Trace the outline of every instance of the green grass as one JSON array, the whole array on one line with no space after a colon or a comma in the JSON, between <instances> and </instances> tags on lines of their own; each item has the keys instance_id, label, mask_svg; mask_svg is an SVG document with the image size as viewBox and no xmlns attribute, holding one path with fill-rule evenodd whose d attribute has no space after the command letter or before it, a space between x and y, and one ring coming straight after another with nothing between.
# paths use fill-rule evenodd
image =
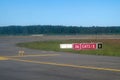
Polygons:
<instances>
[{"instance_id":1,"label":"green grass","mask_svg":"<svg viewBox=\"0 0 120 80\"><path fill-rule=\"evenodd\" d=\"M89 39L84 39L80 40L76 39L74 40L69 40L55 41L42 41L32 42L22 43L18 43L17 46L24 47L32 49L35 49L49 51L55 51L68 52L82 54L87 54L98 55L113 56L120 56L120 39L100 39L96 40L92 39L87 40ZM80 43L82 42L86 43L87 42L101 42L103 43L103 47L102 49L92 50L79 50L65 49L60 49L60 44L65 43L65 44L68 43Z\"/></svg>"}]
</instances>

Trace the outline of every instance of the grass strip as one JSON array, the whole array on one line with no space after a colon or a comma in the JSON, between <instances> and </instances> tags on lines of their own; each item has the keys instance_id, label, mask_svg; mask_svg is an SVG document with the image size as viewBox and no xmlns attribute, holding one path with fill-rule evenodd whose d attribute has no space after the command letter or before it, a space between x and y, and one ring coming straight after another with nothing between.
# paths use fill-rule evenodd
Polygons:
<instances>
[{"instance_id":1,"label":"grass strip","mask_svg":"<svg viewBox=\"0 0 120 80\"><path fill-rule=\"evenodd\" d=\"M22 47L33 49L42 50L49 51L53 51L68 52L82 54L88 54L97 55L112 56L120 56L120 39L96 39L98 40L94 39L80 39L82 40L76 39L73 39L69 40L63 40L59 41L61 40L51 41L42 41L30 42L22 43L18 43L17 46ZM64 44L71 43L69 44L74 43L92 43L90 42L98 43L96 42L101 42L103 43L103 47L102 49L92 50L80 50L66 49L60 49L60 44Z\"/></svg>"}]
</instances>

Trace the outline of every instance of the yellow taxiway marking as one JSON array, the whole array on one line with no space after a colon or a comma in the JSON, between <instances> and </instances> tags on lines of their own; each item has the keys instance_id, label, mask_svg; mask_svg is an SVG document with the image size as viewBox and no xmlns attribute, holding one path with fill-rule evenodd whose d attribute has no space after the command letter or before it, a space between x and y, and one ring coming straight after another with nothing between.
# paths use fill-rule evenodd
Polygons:
<instances>
[{"instance_id":1,"label":"yellow taxiway marking","mask_svg":"<svg viewBox=\"0 0 120 80\"><path fill-rule=\"evenodd\" d=\"M0 60L8 60L8 58L4 57L0 57Z\"/></svg>"},{"instance_id":2,"label":"yellow taxiway marking","mask_svg":"<svg viewBox=\"0 0 120 80\"><path fill-rule=\"evenodd\" d=\"M69 67L78 68L89 69L98 70L107 71L120 72L120 69L116 69L108 68L102 68L89 66L82 66L70 64L63 64L51 62L43 62L39 61L27 60L16 59L12 59L12 60L19 61L32 63L43 64L52 65L56 66Z\"/></svg>"},{"instance_id":3,"label":"yellow taxiway marking","mask_svg":"<svg viewBox=\"0 0 120 80\"><path fill-rule=\"evenodd\" d=\"M61 54L37 54L35 55L29 55L17 56L4 56L9 58L13 58L26 57L31 57L44 56L57 56Z\"/></svg>"}]
</instances>

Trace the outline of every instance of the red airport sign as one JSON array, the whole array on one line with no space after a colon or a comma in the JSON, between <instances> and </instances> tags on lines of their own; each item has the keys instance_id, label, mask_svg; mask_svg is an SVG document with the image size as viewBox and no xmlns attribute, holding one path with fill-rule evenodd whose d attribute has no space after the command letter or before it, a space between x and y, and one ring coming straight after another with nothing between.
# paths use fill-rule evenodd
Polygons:
<instances>
[{"instance_id":1,"label":"red airport sign","mask_svg":"<svg viewBox=\"0 0 120 80\"><path fill-rule=\"evenodd\" d=\"M102 49L102 43L74 43L72 44L60 44L60 48L63 49L68 49L81 50L91 50Z\"/></svg>"},{"instance_id":2,"label":"red airport sign","mask_svg":"<svg viewBox=\"0 0 120 80\"><path fill-rule=\"evenodd\" d=\"M98 43L76 43L74 44L73 45L73 49L76 50L94 50L98 48L98 46L97 48Z\"/></svg>"},{"instance_id":3,"label":"red airport sign","mask_svg":"<svg viewBox=\"0 0 120 80\"><path fill-rule=\"evenodd\" d=\"M76 43L74 44L73 45L73 49L76 50L81 50L81 45L82 44Z\"/></svg>"}]
</instances>

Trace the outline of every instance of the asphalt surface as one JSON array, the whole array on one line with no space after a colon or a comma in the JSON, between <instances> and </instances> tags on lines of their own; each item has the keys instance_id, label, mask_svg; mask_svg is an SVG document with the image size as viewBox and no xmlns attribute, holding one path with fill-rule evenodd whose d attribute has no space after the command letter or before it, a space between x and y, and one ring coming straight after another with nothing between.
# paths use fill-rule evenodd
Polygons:
<instances>
[{"instance_id":1,"label":"asphalt surface","mask_svg":"<svg viewBox=\"0 0 120 80\"><path fill-rule=\"evenodd\" d=\"M120 57L114 57L89 55L66 53L62 52L46 51L35 50L17 47L15 44L17 43L24 42L36 41L51 40L55 40L74 39L81 39L86 38L84 39L96 37L94 36L51 36L10 36L8 37L0 37L0 80L120 80ZM117 39L120 38L119 36L102 36L102 38L106 38L111 39L112 37ZM25 55L23 56L18 56L18 52L19 50L23 50L25 51ZM101 38L101 36L96 36L99 38Z\"/></svg>"}]
</instances>

